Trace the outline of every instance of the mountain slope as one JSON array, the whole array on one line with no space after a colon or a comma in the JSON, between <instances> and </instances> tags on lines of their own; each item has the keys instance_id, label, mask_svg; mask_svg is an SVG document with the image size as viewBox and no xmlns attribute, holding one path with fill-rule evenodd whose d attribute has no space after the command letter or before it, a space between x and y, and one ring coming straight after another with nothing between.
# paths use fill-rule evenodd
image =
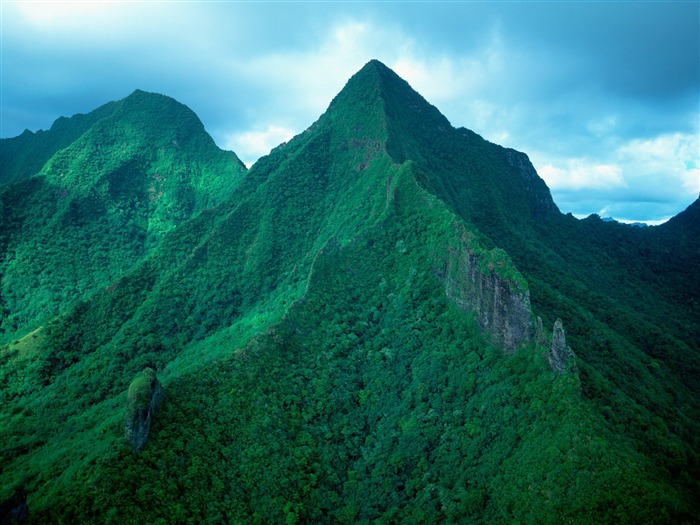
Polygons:
<instances>
[{"instance_id":1,"label":"mountain slope","mask_svg":"<svg viewBox=\"0 0 700 525\"><path fill-rule=\"evenodd\" d=\"M2 139L3 163L25 174L16 182L0 189L0 220L3 226L0 236L0 307L3 314L0 326L0 341L21 336L60 312L74 301L108 284L150 253L167 231L222 200L232 192L245 169L234 154L219 150L204 130L200 121L189 109L167 97L138 91L121 101L110 103L89 114L57 122L50 131L36 134L26 156L12 156L14 139ZM43 151L51 154L39 171L31 172Z\"/></svg>"},{"instance_id":2,"label":"mountain slope","mask_svg":"<svg viewBox=\"0 0 700 525\"><path fill-rule=\"evenodd\" d=\"M110 102L87 114L77 114L70 118L62 117L55 121L50 130L40 130L34 133L28 130L16 137L12 138L0 139L0 186L16 182L30 177L38 173L47 161L58 151L68 146L104 116L109 115L116 103Z\"/></svg>"},{"instance_id":3,"label":"mountain slope","mask_svg":"<svg viewBox=\"0 0 700 525\"><path fill-rule=\"evenodd\" d=\"M612 428L625 427L639 449L663 465L678 462L688 465L697 481L698 455L696 395L700 387L696 380L700 371L700 314L692 299L700 294L696 261L700 250L700 222L692 219L696 204L663 227L638 230L591 219L582 222L559 213L547 189L524 155L489 143L469 131L449 128L436 114L436 110L414 95L409 103L395 104L402 123L415 119L414 126L398 126L388 142L403 145L398 158L414 160L421 171L420 183L473 225L497 246L505 249L529 283L533 308L548 325L561 318L581 364L583 395L600 408L613 407L606 415ZM394 93L407 90L407 85L387 68L380 68ZM673 469L663 476L669 480L676 476ZM651 421L656 421L655 429L650 432ZM393 94L387 100L402 100Z\"/></svg>"},{"instance_id":4,"label":"mountain slope","mask_svg":"<svg viewBox=\"0 0 700 525\"><path fill-rule=\"evenodd\" d=\"M468 130L452 128L444 117L383 64L373 60L352 78L314 125L255 164L238 182L233 193L163 234L152 250L88 298L78 301L36 331L1 349L2 368L2 499L21 486L29 492L28 504L37 522L121 522L132 515L145 522L481 522L658 522L693 520L697 484L695 384L684 385L681 368L694 366L697 354L690 339L674 329L641 346L624 322L640 319L642 335L657 330L660 319L646 311L632 318L633 295L619 285L611 303L596 304L602 286L618 278L623 250L605 245L593 226L561 215L525 155L490 144ZM122 438L128 384L145 367L155 368L166 395L143 451L135 455ZM677 286L674 280L657 290L653 281L641 279L641 289L672 309ZM664 229L652 229L661 239L642 242L650 253L676 246ZM636 277L644 266L645 251L627 263ZM567 361L560 318L577 359ZM601 276L588 282L592 257L581 254L590 248ZM631 245L639 240L631 230L616 232ZM153 127L153 141L171 139Z\"/></svg>"}]
</instances>

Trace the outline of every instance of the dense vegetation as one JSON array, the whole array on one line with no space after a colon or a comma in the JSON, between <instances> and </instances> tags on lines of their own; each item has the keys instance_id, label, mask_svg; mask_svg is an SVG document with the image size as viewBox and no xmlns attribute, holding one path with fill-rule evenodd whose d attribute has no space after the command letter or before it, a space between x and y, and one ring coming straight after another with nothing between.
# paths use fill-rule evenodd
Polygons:
<instances>
[{"instance_id":1,"label":"dense vegetation","mask_svg":"<svg viewBox=\"0 0 700 525\"><path fill-rule=\"evenodd\" d=\"M189 109L167 97L136 91L124 100L108 104L87 115L58 120L50 131L3 140L1 163L3 167L0 189L0 275L0 342L6 342L24 335L63 311L70 305L112 282L150 254L166 233L178 225L230 196L245 168L232 153L219 150L204 130L200 121ZM34 172L36 158L49 157L41 169ZM68 138L73 139L65 147L59 148Z\"/></svg>"},{"instance_id":2,"label":"dense vegetation","mask_svg":"<svg viewBox=\"0 0 700 525\"><path fill-rule=\"evenodd\" d=\"M217 150L192 113L170 99L140 92L77 120L69 144L55 138L31 146L47 152L45 164L35 170L18 141L3 150L2 164L15 170L0 189L3 330L6 343L0 352L0 502L26 488L31 521L37 523L561 523L693 523L698 515L700 326L699 207L697 203L664 226L644 229L561 215L525 155L489 143L467 130L457 129L391 71L374 60L353 77L316 124L245 171L234 155ZM455 258L477 261L476 275L532 302L532 333L514 350L502 348L484 323L484 312L468 308L453 295ZM131 383L146 368L154 369L165 392L145 446L136 454L124 439L124 414ZM560 318L576 358L574 370L560 375L549 365L550 330Z\"/></svg>"}]
</instances>

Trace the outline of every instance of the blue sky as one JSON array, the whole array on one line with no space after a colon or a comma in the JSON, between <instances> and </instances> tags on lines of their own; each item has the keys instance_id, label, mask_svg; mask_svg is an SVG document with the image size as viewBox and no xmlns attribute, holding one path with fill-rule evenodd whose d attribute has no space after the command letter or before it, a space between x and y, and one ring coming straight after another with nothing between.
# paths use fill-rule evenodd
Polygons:
<instances>
[{"instance_id":1,"label":"blue sky","mask_svg":"<svg viewBox=\"0 0 700 525\"><path fill-rule=\"evenodd\" d=\"M662 221L686 208L700 194L700 1L681 2L40 2L3 0L1 4L1 138L50 127L55 118L91 110L108 101L123 98L137 88L169 95L193 108L219 146L233 150L249 165L276 145L308 127L322 113L350 76L372 58L378 58L404 78L456 126L464 126L499 144L526 152L549 186L561 211L583 216L594 213L626 220Z\"/></svg>"}]
</instances>

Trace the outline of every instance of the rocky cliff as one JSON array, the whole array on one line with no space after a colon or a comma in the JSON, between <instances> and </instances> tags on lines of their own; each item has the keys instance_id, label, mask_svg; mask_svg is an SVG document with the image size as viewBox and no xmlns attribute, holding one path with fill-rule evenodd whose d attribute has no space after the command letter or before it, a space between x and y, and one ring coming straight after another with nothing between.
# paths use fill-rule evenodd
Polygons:
<instances>
[{"instance_id":1,"label":"rocky cliff","mask_svg":"<svg viewBox=\"0 0 700 525\"><path fill-rule=\"evenodd\" d=\"M162 394L162 389L158 381L154 369L146 368L134 379L129 387L127 405L125 416L125 436L131 445L134 452L138 452L144 445L148 436L152 419Z\"/></svg>"},{"instance_id":2,"label":"rocky cliff","mask_svg":"<svg viewBox=\"0 0 700 525\"><path fill-rule=\"evenodd\" d=\"M564 328L561 320L557 319L554 324L550 349L549 361L550 369L560 375L570 372L576 372L575 356L571 348L567 346Z\"/></svg>"},{"instance_id":3,"label":"rocky cliff","mask_svg":"<svg viewBox=\"0 0 700 525\"><path fill-rule=\"evenodd\" d=\"M483 255L478 255L467 246L463 246L460 250L448 259L445 280L445 289L447 297L466 310L475 312L481 329L492 337L495 343L500 345L508 352L513 352L521 344L529 342L531 337L531 309L529 291L520 289L517 285L498 274L494 265L483 265Z\"/></svg>"}]
</instances>

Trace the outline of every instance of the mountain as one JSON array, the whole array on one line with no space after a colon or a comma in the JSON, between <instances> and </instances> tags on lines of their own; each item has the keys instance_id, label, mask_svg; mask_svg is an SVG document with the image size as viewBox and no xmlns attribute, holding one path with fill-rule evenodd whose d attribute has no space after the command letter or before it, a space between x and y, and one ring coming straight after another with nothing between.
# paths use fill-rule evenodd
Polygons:
<instances>
[{"instance_id":1,"label":"mountain","mask_svg":"<svg viewBox=\"0 0 700 525\"><path fill-rule=\"evenodd\" d=\"M2 276L0 291L0 343L24 335L64 310L67 306L109 284L149 254L167 232L229 196L246 169L233 153L219 150L192 111L168 97L137 91L124 100L107 104L88 114L57 120L50 130L33 134L26 132L15 139L3 139L0 160L3 169L0 190L0 272Z\"/></svg>"},{"instance_id":2,"label":"mountain","mask_svg":"<svg viewBox=\"0 0 700 525\"><path fill-rule=\"evenodd\" d=\"M17 145L3 150L2 165L18 167L2 189L3 322L15 338L0 349L0 459L2 508L29 509L29 519L39 523L207 522L216 523L491 523L508 522L693 523L698 515L700 330L697 203L665 225L645 229L562 214L525 154L490 143L467 129L454 129L441 113L382 63L373 60L352 77L316 123L245 170L233 154L217 150L192 112L168 98L139 92L97 110L104 113L67 144L48 138L41 151L57 148L38 170L25 163L32 155ZM49 202L57 185L80 212ZM62 255L44 258L37 249L54 240ZM153 203L152 180L164 184ZM70 282L76 291L55 298ZM83 209L87 194L98 207Z\"/></svg>"}]
</instances>

